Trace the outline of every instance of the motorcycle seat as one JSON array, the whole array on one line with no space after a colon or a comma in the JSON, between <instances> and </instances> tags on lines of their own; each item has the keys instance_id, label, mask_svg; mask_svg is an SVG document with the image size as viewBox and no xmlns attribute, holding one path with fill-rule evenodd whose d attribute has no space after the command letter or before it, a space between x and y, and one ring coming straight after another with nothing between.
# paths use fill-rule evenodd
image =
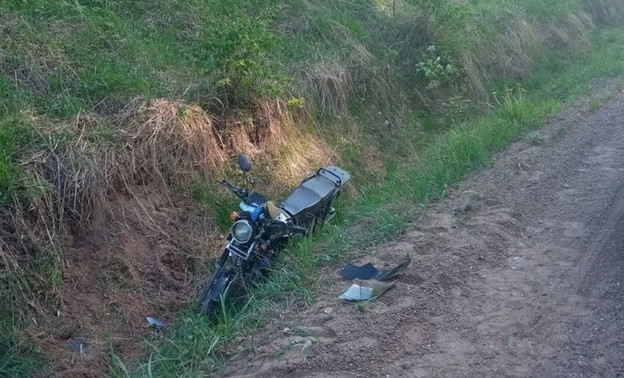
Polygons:
<instances>
[{"instance_id":1,"label":"motorcycle seat","mask_svg":"<svg viewBox=\"0 0 624 378\"><path fill-rule=\"evenodd\" d=\"M282 209L292 216L296 218L306 210L315 207L315 206L331 196L338 186L335 182L321 175L316 175L304 181L300 186L296 188L282 204Z\"/></svg>"}]
</instances>

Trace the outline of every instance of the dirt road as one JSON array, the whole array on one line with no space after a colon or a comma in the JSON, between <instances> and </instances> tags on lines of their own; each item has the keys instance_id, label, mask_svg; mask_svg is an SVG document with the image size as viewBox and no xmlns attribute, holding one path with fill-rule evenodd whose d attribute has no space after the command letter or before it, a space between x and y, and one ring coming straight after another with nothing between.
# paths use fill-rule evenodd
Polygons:
<instances>
[{"instance_id":1,"label":"dirt road","mask_svg":"<svg viewBox=\"0 0 624 378\"><path fill-rule=\"evenodd\" d=\"M372 261L378 265L398 260L409 253L413 263L398 279L396 287L378 300L359 308L334 299L349 283L341 282L336 272L327 278L335 282L315 307L301 313L284 314L284 319L269 326L267 331L248 343L230 363L231 374L257 376L353 377L524 376L598 376L605 377L624 376L624 95L618 94L599 109L580 105L561 114L543 129L526 137L498 156L492 167L472 177L431 210L427 219L414 226L397 241L380 246Z\"/></svg>"}]
</instances>

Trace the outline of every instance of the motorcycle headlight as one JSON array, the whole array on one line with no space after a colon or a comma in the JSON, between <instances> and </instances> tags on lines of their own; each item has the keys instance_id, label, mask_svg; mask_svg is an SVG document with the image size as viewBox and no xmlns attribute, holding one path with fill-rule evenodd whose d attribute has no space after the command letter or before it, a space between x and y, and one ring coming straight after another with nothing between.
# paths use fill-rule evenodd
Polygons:
<instances>
[{"instance_id":1,"label":"motorcycle headlight","mask_svg":"<svg viewBox=\"0 0 624 378\"><path fill-rule=\"evenodd\" d=\"M234 239L238 242L243 244L248 242L251 238L253 233L253 229L250 223L246 220L239 220L234 223L231 230L232 235Z\"/></svg>"}]
</instances>

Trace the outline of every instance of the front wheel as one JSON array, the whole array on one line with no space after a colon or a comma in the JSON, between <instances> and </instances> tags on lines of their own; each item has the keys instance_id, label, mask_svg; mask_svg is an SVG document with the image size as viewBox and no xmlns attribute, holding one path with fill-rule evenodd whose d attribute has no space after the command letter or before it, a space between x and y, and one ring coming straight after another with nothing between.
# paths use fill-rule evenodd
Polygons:
<instances>
[{"instance_id":1,"label":"front wheel","mask_svg":"<svg viewBox=\"0 0 624 378\"><path fill-rule=\"evenodd\" d=\"M214 317L218 308L222 300L226 295L230 283L236 275L232 267L226 266L228 257L226 250L223 254L215 266L215 270L206 284L200 292L198 299L199 312L210 317Z\"/></svg>"},{"instance_id":2,"label":"front wheel","mask_svg":"<svg viewBox=\"0 0 624 378\"><path fill-rule=\"evenodd\" d=\"M201 314L210 317L208 318L213 318L215 315L221 301L217 301L208 299L208 300L199 303L199 310Z\"/></svg>"},{"instance_id":3,"label":"front wheel","mask_svg":"<svg viewBox=\"0 0 624 378\"><path fill-rule=\"evenodd\" d=\"M198 301L200 313L209 317L214 317L223 297L225 296L227 286L220 285L216 282L226 279L226 274L224 272L211 282L208 282L201 292L200 297Z\"/></svg>"}]
</instances>

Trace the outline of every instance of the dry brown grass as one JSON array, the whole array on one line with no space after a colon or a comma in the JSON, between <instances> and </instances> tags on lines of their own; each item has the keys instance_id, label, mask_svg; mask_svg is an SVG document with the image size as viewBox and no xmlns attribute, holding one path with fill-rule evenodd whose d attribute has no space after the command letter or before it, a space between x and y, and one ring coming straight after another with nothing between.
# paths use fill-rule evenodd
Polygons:
<instances>
[{"instance_id":1,"label":"dry brown grass","mask_svg":"<svg viewBox=\"0 0 624 378\"><path fill-rule=\"evenodd\" d=\"M274 100L261 100L257 106L257 112L258 116L255 123L257 143L261 150L267 153L275 156L279 156L279 152L290 142L296 143L297 139L304 134L297 130L297 121L293 118L293 114L282 100L276 99Z\"/></svg>"},{"instance_id":2,"label":"dry brown grass","mask_svg":"<svg viewBox=\"0 0 624 378\"><path fill-rule=\"evenodd\" d=\"M595 27L592 17L587 12L577 12L575 13L569 13L564 17L559 25L554 25L545 28L544 34L546 37L546 47L552 49L556 48L564 51L569 50L588 48L590 44L590 33Z\"/></svg>"},{"instance_id":3,"label":"dry brown grass","mask_svg":"<svg viewBox=\"0 0 624 378\"><path fill-rule=\"evenodd\" d=\"M187 178L194 172L200 171L205 178L211 177L227 158L215 129L212 118L196 105L190 105L177 101L159 99L149 103L144 101L130 104L116 122L125 129L124 133L128 139L127 150L132 172L135 177L149 176L164 183L182 180L181 184L188 184Z\"/></svg>"},{"instance_id":4,"label":"dry brown grass","mask_svg":"<svg viewBox=\"0 0 624 378\"><path fill-rule=\"evenodd\" d=\"M535 60L541 57L543 51L554 49L562 51L589 47L589 33L594 27L591 17L586 12L568 13L557 22L549 23L529 18L519 18L511 14L501 14L499 22L502 28L499 33L478 30L468 25L466 30L468 42L465 49L460 53L460 63L470 85L472 92L482 98L486 96L484 83L489 80L498 78L515 79L521 79L529 73L534 64Z\"/></svg>"},{"instance_id":5,"label":"dry brown grass","mask_svg":"<svg viewBox=\"0 0 624 378\"><path fill-rule=\"evenodd\" d=\"M115 196L140 197L134 189L146 184L160 189L166 200L170 200L169 189L173 186L188 187L199 175L203 180L215 180L223 173L223 164L238 152L279 157L286 146L305 138L305 132L297 126L290 110L282 100L263 100L258 103L252 115L232 117L225 121L215 120L198 106L161 99L152 102L136 101L127 106L123 112L114 118L112 123L94 114L81 113L70 124L56 125L32 117L31 122L35 125L40 143L23 157L21 164L27 178L24 183L26 196L16 197L13 208L24 226L40 246L57 242L57 234L62 240L68 231L83 232L93 219L113 210ZM27 224L38 224L42 227L28 227ZM102 136L102 129L107 130L108 136ZM149 222L149 214L145 214L144 221Z\"/></svg>"},{"instance_id":6,"label":"dry brown grass","mask_svg":"<svg viewBox=\"0 0 624 378\"><path fill-rule=\"evenodd\" d=\"M306 87L310 89L316 99L318 109L323 113L337 116L346 114L347 110L347 101L352 92L353 81L347 66L338 62L325 60L312 65L311 67L305 70L305 79Z\"/></svg>"},{"instance_id":7,"label":"dry brown grass","mask_svg":"<svg viewBox=\"0 0 624 378\"><path fill-rule=\"evenodd\" d=\"M376 104L386 103L394 92L386 77L379 70L379 63L376 58L361 41L357 40L345 26L335 23L332 27L332 34L342 47L341 55L330 58L326 57L304 70L304 76L305 90L315 102L314 108L325 114L336 116L342 116L347 114L348 101L352 96L369 99Z\"/></svg>"},{"instance_id":8,"label":"dry brown grass","mask_svg":"<svg viewBox=\"0 0 624 378\"><path fill-rule=\"evenodd\" d=\"M589 13L594 16L597 21L604 24L621 25L624 20L624 1L620 0L586 0L586 8Z\"/></svg>"},{"instance_id":9,"label":"dry brown grass","mask_svg":"<svg viewBox=\"0 0 624 378\"><path fill-rule=\"evenodd\" d=\"M113 262L122 268L119 273L138 287L153 287L158 282L168 282L175 295L168 295L180 303L199 278L207 274L203 263L212 258L222 241L210 212L200 214L201 205L193 201L190 187L199 179L213 181L220 178L230 157L239 152L247 152L261 164L255 168L270 178L265 186L268 193L276 193L284 183L291 184L299 180L315 166L327 163L332 156L319 138L302 128L287 105L282 100L262 100L248 116L239 114L225 120L213 118L198 106L162 99L149 102L136 100L111 120L95 114L80 113L71 123L54 124L42 118L30 117L39 142L23 153L21 165L25 173L24 188L10 206L2 207L2 242L0 246L0 266L15 273L15 283L20 293L36 293L26 299L42 314L46 313L45 303L67 299L71 292L65 285L84 281L75 269L77 265L107 266ZM41 253L52 253L63 273L63 281L50 287L50 278L34 264ZM136 250L125 243L130 236L147 247L138 248L150 256L137 259Z\"/></svg>"},{"instance_id":10,"label":"dry brown grass","mask_svg":"<svg viewBox=\"0 0 624 378\"><path fill-rule=\"evenodd\" d=\"M214 178L226 158L224 146L215 131L212 119L200 107L164 100L157 100L150 104L141 101L133 102L110 125L107 120L93 114L80 113L72 123L60 125L32 117L39 142L31 151L24 154L21 165L25 173L24 190L14 200L9 212L11 216L4 218L4 223L22 236L9 246L14 256L33 254L36 250L56 250L61 259L64 242L70 234L88 233L94 222L121 222L134 217L145 227L161 237L167 234L152 217L152 206L142 201L140 187L148 185L158 189L166 201L171 201L170 185L174 184L186 187L196 179L198 173L205 179ZM122 218L115 217L119 203L115 201L120 195L135 199L137 205L122 213ZM101 129L109 130L109 137L101 137ZM27 241L31 248L26 248L22 239Z\"/></svg>"},{"instance_id":11,"label":"dry brown grass","mask_svg":"<svg viewBox=\"0 0 624 378\"><path fill-rule=\"evenodd\" d=\"M340 24L333 24L332 29L332 36L341 47L340 52L332 56L324 56L316 62L305 68L301 74L303 85L297 92L303 97L311 101L310 108L314 109L314 113L340 118L351 114L349 107L350 101L366 105L360 109L372 119L377 119L377 124L374 128L386 135L394 125L401 123L400 116L404 114L404 110L407 102L403 94L397 87L396 78L391 76L390 70L382 64L378 57L369 50L363 41L357 39L348 28ZM421 26L400 31L412 37L422 30ZM346 125L340 125L340 132L347 131L342 129ZM396 38L407 37L402 34Z\"/></svg>"}]
</instances>

